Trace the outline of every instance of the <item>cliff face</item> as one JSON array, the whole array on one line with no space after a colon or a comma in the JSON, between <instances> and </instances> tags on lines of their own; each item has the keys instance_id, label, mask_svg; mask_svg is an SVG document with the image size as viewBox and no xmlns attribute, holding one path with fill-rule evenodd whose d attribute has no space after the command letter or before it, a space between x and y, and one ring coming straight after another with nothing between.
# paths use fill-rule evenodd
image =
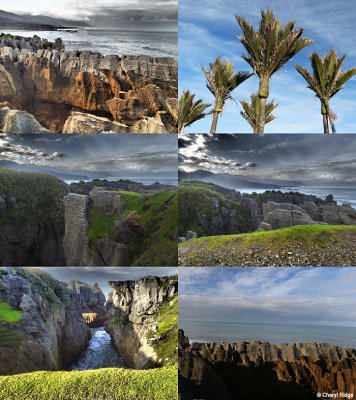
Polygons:
<instances>
[{"instance_id":1,"label":"cliff face","mask_svg":"<svg viewBox=\"0 0 356 400\"><path fill-rule=\"evenodd\" d=\"M62 197L69 191L67 185L62 181L52 176L43 174L19 172L1 168L0 173L0 265L65 265L63 245L64 225Z\"/></svg>"},{"instance_id":2,"label":"cliff face","mask_svg":"<svg viewBox=\"0 0 356 400\"><path fill-rule=\"evenodd\" d=\"M129 281L109 282L112 289L108 296L106 307L109 319L104 325L105 330L109 333L115 346L129 368L142 369L176 363L177 329L178 310L177 305L178 284L177 277L158 277L148 276L135 281ZM164 320L166 327L161 333L160 325Z\"/></svg>"},{"instance_id":3,"label":"cliff face","mask_svg":"<svg viewBox=\"0 0 356 400\"><path fill-rule=\"evenodd\" d=\"M90 331L82 316L81 304L82 300L79 292L68 289L63 284L42 271L33 272L22 268L7 268L1 271L0 286L0 300L7 302L13 309L22 311L20 321L13 323L0 321L0 374L12 374L42 370L57 370L65 368L83 350L87 347L90 337Z\"/></svg>"},{"instance_id":4,"label":"cliff face","mask_svg":"<svg viewBox=\"0 0 356 400\"><path fill-rule=\"evenodd\" d=\"M63 45L49 46L45 49L37 49L30 45L25 48L9 37L0 41L0 82L1 88L0 101L8 101L17 109L32 113L40 124L51 131L67 133L98 133L102 132L121 133L173 133L177 132L178 86L177 61L169 58L153 58L146 56L123 56L109 55L104 57L99 53L87 51L74 51L66 52Z\"/></svg>"},{"instance_id":5,"label":"cliff face","mask_svg":"<svg viewBox=\"0 0 356 400\"><path fill-rule=\"evenodd\" d=\"M179 330L179 374L181 398L187 400L198 398L203 399L274 399L278 398L289 399L314 399L317 392L325 393L348 393L356 395L356 349L342 348L325 343L301 343L272 345L265 342L213 343L189 343L182 330Z\"/></svg>"}]
</instances>

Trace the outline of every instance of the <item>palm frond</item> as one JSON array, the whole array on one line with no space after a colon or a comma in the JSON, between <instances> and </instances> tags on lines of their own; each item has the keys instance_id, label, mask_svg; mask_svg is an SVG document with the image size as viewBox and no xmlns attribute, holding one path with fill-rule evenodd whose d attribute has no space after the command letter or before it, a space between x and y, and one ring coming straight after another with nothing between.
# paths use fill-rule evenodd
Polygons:
<instances>
[{"instance_id":1,"label":"palm frond","mask_svg":"<svg viewBox=\"0 0 356 400\"><path fill-rule=\"evenodd\" d=\"M189 90L183 92L179 100L178 119L178 131L179 133L183 132L184 128L205 117L211 113L204 113L207 108L211 107L211 104L205 104L202 99L195 100L194 102L195 94L191 94Z\"/></svg>"}]
</instances>

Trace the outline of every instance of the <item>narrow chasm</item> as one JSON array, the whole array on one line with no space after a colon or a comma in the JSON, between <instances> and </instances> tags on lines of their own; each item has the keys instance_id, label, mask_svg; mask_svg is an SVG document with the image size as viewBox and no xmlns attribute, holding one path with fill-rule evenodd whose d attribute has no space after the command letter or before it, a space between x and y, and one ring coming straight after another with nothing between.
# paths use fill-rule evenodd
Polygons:
<instances>
[{"instance_id":1,"label":"narrow chasm","mask_svg":"<svg viewBox=\"0 0 356 400\"><path fill-rule=\"evenodd\" d=\"M127 368L125 363L113 345L109 334L105 331L103 327L96 328L90 328L92 337L87 348L80 354L79 358L70 365L67 370L71 371L74 370L88 370L113 367Z\"/></svg>"}]
</instances>

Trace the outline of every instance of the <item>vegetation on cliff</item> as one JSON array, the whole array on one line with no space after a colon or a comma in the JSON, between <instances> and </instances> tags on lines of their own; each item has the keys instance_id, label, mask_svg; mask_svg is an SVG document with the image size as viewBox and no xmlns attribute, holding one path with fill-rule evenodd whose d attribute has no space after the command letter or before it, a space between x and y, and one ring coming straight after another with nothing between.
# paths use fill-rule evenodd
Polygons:
<instances>
[{"instance_id":1,"label":"vegetation on cliff","mask_svg":"<svg viewBox=\"0 0 356 400\"><path fill-rule=\"evenodd\" d=\"M13 330L4 325L6 323L14 323L19 322L22 312L12 308L9 303L0 299L0 346L4 347L3 346L11 348L16 348L23 337Z\"/></svg>"},{"instance_id":2,"label":"vegetation on cliff","mask_svg":"<svg viewBox=\"0 0 356 400\"><path fill-rule=\"evenodd\" d=\"M147 339L158 337L161 339L153 342L153 347L157 355L158 362L159 362L163 365L173 365L177 363L178 356L177 351L178 329L178 295L174 295L162 303L156 315L157 331L147 333ZM178 276L176 275L168 278L163 284L162 287L169 287L172 281L178 281Z\"/></svg>"},{"instance_id":3,"label":"vegetation on cliff","mask_svg":"<svg viewBox=\"0 0 356 400\"><path fill-rule=\"evenodd\" d=\"M120 241L128 244L130 249L131 265L139 265L148 266L152 265L159 266L177 265L177 247L176 242L177 238L178 226L177 216L178 214L178 200L177 191L168 191L156 194L151 196L136 192L124 191L118 191L122 196L123 207L118 214L110 214L106 210L89 207L88 214L89 227L88 236L90 240L92 248L96 248L98 239L104 238L106 234L110 234L116 237L120 236Z\"/></svg>"},{"instance_id":4,"label":"vegetation on cliff","mask_svg":"<svg viewBox=\"0 0 356 400\"><path fill-rule=\"evenodd\" d=\"M91 400L97 399L116 400L173 400L178 399L178 373L176 365L162 368L146 370L135 370L112 368L82 371L36 372L11 376L0 377L0 400L10 399L25 400L80 400L84 399Z\"/></svg>"},{"instance_id":5,"label":"vegetation on cliff","mask_svg":"<svg viewBox=\"0 0 356 400\"><path fill-rule=\"evenodd\" d=\"M217 191L220 187L214 184L202 182L179 182L179 236L184 236L188 230L192 230L198 234L198 236L202 234L202 228L199 221L199 214L202 213L206 215L208 219L219 214L218 210L215 210L210 207L211 198L218 198L220 207L225 207L227 200L225 196ZM251 221L251 217L249 209L245 208L237 201L229 201L233 210L235 210L237 218L242 231L248 231Z\"/></svg>"},{"instance_id":6,"label":"vegetation on cliff","mask_svg":"<svg viewBox=\"0 0 356 400\"><path fill-rule=\"evenodd\" d=\"M306 266L351 266L356 264L355 246L356 238L356 226L334 225L299 225L291 227L270 231L255 232L246 234L204 237L179 244L179 266L185 266Z\"/></svg>"},{"instance_id":7,"label":"vegetation on cliff","mask_svg":"<svg viewBox=\"0 0 356 400\"><path fill-rule=\"evenodd\" d=\"M63 217L59 205L60 198L63 198L67 191L66 184L59 179L51 175L39 173L20 172L4 168L0 168L0 196L4 201L6 205L6 213L3 213L1 220L1 225L12 224L21 227L30 220L38 221L45 225L55 226Z\"/></svg>"}]
</instances>

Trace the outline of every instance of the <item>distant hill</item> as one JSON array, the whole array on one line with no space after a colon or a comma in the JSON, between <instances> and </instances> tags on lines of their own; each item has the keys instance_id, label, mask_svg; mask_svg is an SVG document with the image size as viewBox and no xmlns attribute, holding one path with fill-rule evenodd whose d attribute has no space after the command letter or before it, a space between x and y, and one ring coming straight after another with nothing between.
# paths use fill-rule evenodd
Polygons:
<instances>
[{"instance_id":1,"label":"distant hill","mask_svg":"<svg viewBox=\"0 0 356 400\"><path fill-rule=\"evenodd\" d=\"M7 12L3 10L0 10L0 30L5 28L9 29L30 30L56 30L57 28L70 27L84 27L89 26L86 22L80 21L62 19L39 15L22 14L18 14Z\"/></svg>"},{"instance_id":2,"label":"distant hill","mask_svg":"<svg viewBox=\"0 0 356 400\"><path fill-rule=\"evenodd\" d=\"M19 164L15 162L3 160L0 160L0 168L7 168L18 171L31 172L36 172L45 173L56 176L58 178L64 180L74 180L72 181L88 180L92 178L75 172L71 173L70 171L64 171L56 168L50 167L46 167L29 164Z\"/></svg>"}]
</instances>

